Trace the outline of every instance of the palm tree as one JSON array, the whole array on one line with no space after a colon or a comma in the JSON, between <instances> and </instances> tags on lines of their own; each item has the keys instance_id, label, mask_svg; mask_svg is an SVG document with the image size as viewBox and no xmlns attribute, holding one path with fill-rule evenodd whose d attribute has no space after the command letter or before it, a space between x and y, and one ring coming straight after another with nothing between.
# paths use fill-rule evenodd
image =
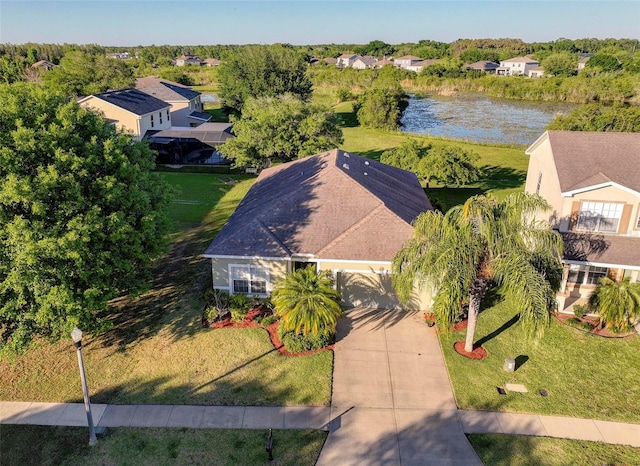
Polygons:
<instances>
[{"instance_id":1,"label":"palm tree","mask_svg":"<svg viewBox=\"0 0 640 466\"><path fill-rule=\"evenodd\" d=\"M296 334L306 335L310 333L315 335L335 333L337 319L344 313L340 304L341 297L339 292L333 288L333 281L327 270L316 274L313 265L287 275L275 285L271 297L275 310L286 330L294 330Z\"/></svg>"},{"instance_id":2,"label":"palm tree","mask_svg":"<svg viewBox=\"0 0 640 466\"><path fill-rule=\"evenodd\" d=\"M496 285L520 313L520 319L529 335L539 336L549 321L551 303L560 283L562 268L560 258L562 243L560 235L550 230L547 223L535 220L535 213L549 209L548 203L542 197L521 192L510 195L501 202L490 196L475 196L444 214L430 210L417 217L414 223L414 235L395 256L393 263L393 283L401 300L409 302L416 283L420 288L429 287L436 291L433 308L438 324L449 329L461 312L463 301L469 304L465 351L472 352L475 329L481 302L490 286Z\"/></svg>"},{"instance_id":3,"label":"palm tree","mask_svg":"<svg viewBox=\"0 0 640 466\"><path fill-rule=\"evenodd\" d=\"M601 278L597 287L589 298L589 307L599 313L600 327L606 325L615 329L624 329L631 323L640 317L640 283L631 283L629 278L624 278L621 282L616 282L608 278Z\"/></svg>"}]
</instances>

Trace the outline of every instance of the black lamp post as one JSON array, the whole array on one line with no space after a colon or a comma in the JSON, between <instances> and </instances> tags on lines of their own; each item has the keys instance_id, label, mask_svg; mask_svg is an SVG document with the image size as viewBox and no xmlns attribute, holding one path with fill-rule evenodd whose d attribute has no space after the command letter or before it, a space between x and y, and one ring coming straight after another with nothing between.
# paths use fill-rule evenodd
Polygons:
<instances>
[{"instance_id":1,"label":"black lamp post","mask_svg":"<svg viewBox=\"0 0 640 466\"><path fill-rule=\"evenodd\" d=\"M74 344L76 348L79 366L84 398L85 407L89 429L89 445L93 446L97 443L97 439L93 422L87 382L82 353L82 331L76 327L75 327L71 333Z\"/></svg>"}]
</instances>

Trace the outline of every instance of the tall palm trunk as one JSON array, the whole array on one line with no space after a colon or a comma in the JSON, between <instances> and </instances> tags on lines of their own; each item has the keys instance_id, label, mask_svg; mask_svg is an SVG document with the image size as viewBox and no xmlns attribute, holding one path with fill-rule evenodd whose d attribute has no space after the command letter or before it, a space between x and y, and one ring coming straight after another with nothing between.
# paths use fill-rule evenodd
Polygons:
<instances>
[{"instance_id":1,"label":"tall palm trunk","mask_svg":"<svg viewBox=\"0 0 640 466\"><path fill-rule=\"evenodd\" d=\"M475 279L475 281L470 290L470 297L468 315L468 321L465 345L465 352L472 352L475 333L477 322L477 318L479 313L481 301L485 294L488 287L488 280L481 278Z\"/></svg>"}]
</instances>

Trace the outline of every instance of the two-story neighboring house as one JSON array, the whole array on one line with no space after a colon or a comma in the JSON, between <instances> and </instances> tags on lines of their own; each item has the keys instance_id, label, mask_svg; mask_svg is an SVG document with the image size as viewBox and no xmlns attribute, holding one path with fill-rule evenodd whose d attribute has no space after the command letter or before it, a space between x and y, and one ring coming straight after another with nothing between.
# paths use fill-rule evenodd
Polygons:
<instances>
[{"instance_id":1,"label":"two-story neighboring house","mask_svg":"<svg viewBox=\"0 0 640 466\"><path fill-rule=\"evenodd\" d=\"M570 311L573 304L584 304L602 276L617 280L630 276L631 281L640 281L640 133L547 131L527 149L526 154L530 155L525 191L543 196L551 205L553 210L539 219L551 221L552 227L559 231L564 241L564 273L560 291L557 297L559 311Z\"/></svg>"},{"instance_id":2,"label":"two-story neighboring house","mask_svg":"<svg viewBox=\"0 0 640 466\"><path fill-rule=\"evenodd\" d=\"M419 57L411 55L407 55L394 59L394 66L404 69L406 69L415 63L423 61L423 59Z\"/></svg>"},{"instance_id":3,"label":"two-story neighboring house","mask_svg":"<svg viewBox=\"0 0 640 466\"><path fill-rule=\"evenodd\" d=\"M191 65L201 66L203 64L198 56L188 55L182 55L176 59L175 62L176 66L180 66Z\"/></svg>"},{"instance_id":4,"label":"two-story neighboring house","mask_svg":"<svg viewBox=\"0 0 640 466\"><path fill-rule=\"evenodd\" d=\"M497 75L515 76L522 75L528 76L531 69L539 66L539 62L536 60L528 56L517 57L506 60L500 62L500 66L496 70Z\"/></svg>"},{"instance_id":5,"label":"two-story neighboring house","mask_svg":"<svg viewBox=\"0 0 640 466\"><path fill-rule=\"evenodd\" d=\"M341 54L336 60L336 66L340 68L347 68L352 67L352 66L355 61L355 60L359 58L359 56L355 54Z\"/></svg>"},{"instance_id":6,"label":"two-story neighboring house","mask_svg":"<svg viewBox=\"0 0 640 466\"><path fill-rule=\"evenodd\" d=\"M358 56L354 62L352 63L352 67L356 69L364 69L371 68L377 61L376 57L370 56Z\"/></svg>"},{"instance_id":7,"label":"two-story neighboring house","mask_svg":"<svg viewBox=\"0 0 640 466\"><path fill-rule=\"evenodd\" d=\"M160 99L171 105L171 118L172 126L185 127L195 127L212 119L209 114L203 112L203 105L201 101L201 93L193 90L188 87L172 81L153 76L141 78L136 79L136 89Z\"/></svg>"},{"instance_id":8,"label":"two-story neighboring house","mask_svg":"<svg viewBox=\"0 0 640 466\"><path fill-rule=\"evenodd\" d=\"M141 140L148 131L160 131L171 127L170 109L171 105L157 98L136 89L129 88L127 89L111 91L82 98L77 102L84 107L102 113L105 118L114 122L117 129L129 133L137 140Z\"/></svg>"}]
</instances>

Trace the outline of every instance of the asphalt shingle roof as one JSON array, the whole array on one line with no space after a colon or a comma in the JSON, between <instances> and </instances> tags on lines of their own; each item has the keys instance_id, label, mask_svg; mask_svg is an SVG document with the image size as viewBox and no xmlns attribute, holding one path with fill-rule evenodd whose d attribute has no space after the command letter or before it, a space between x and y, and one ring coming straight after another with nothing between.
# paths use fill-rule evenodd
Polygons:
<instances>
[{"instance_id":1,"label":"asphalt shingle roof","mask_svg":"<svg viewBox=\"0 0 640 466\"><path fill-rule=\"evenodd\" d=\"M178 83L153 76L136 79L136 89L140 90L150 95L152 95L166 102L179 101L190 101L202 94Z\"/></svg>"},{"instance_id":2,"label":"asphalt shingle roof","mask_svg":"<svg viewBox=\"0 0 640 466\"><path fill-rule=\"evenodd\" d=\"M613 182L631 189L640 193L640 133L589 132L569 131L547 131L558 175L561 191L568 192L608 182Z\"/></svg>"},{"instance_id":3,"label":"asphalt shingle roof","mask_svg":"<svg viewBox=\"0 0 640 466\"><path fill-rule=\"evenodd\" d=\"M168 108L171 105L164 101L136 89L129 88L127 89L118 90L92 95L94 97L110 103L126 110L140 116Z\"/></svg>"},{"instance_id":4,"label":"asphalt shingle roof","mask_svg":"<svg viewBox=\"0 0 640 466\"><path fill-rule=\"evenodd\" d=\"M382 163L336 149L264 170L218 235L207 249L205 256L276 257L290 257L294 255L311 255L318 259L390 261L402 245L412 234L411 223L419 213L433 208L414 174Z\"/></svg>"},{"instance_id":5,"label":"asphalt shingle roof","mask_svg":"<svg viewBox=\"0 0 640 466\"><path fill-rule=\"evenodd\" d=\"M617 264L627 266L640 266L640 238L627 236L609 235L567 232L561 233L564 243L564 259L570 261L576 261L593 263L598 264Z\"/></svg>"}]
</instances>

